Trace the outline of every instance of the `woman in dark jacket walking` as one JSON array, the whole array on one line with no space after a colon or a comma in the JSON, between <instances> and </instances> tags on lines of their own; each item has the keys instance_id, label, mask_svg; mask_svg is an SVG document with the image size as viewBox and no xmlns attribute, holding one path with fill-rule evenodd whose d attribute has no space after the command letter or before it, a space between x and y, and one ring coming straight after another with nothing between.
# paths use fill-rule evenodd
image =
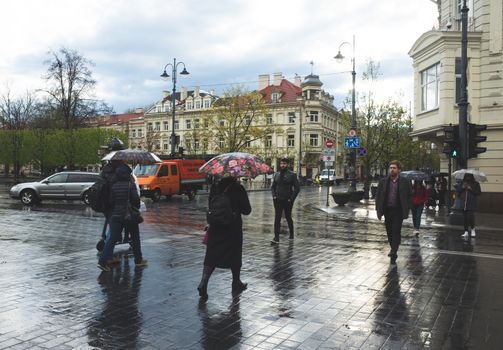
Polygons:
<instances>
[{"instance_id":1,"label":"woman in dark jacket walking","mask_svg":"<svg viewBox=\"0 0 503 350\"><path fill-rule=\"evenodd\" d=\"M99 259L98 267L104 271L111 271L107 261L113 254L113 250L116 242L122 239L121 233L127 224L131 235L131 242L136 266L145 266L147 262L142 257L139 235L139 228L137 223L126 223L124 218L127 210L127 205L128 199L132 206L139 209L140 205L140 200L136 186L131 174L131 169L125 164L116 168L115 173L115 181L111 187L110 192L110 198L109 202L110 206L108 219L111 233L107 236L103 250Z\"/></svg>"},{"instance_id":2,"label":"woman in dark jacket walking","mask_svg":"<svg viewBox=\"0 0 503 350\"><path fill-rule=\"evenodd\" d=\"M465 173L462 183L457 183L455 186L457 194L460 199L461 203L461 207L463 211L464 217L464 227L465 231L462 237L465 239L476 236L475 229L475 221L474 212L477 207L477 196L481 194L481 190L480 185L475 179L473 175L469 173Z\"/></svg>"},{"instance_id":3,"label":"woman in dark jacket walking","mask_svg":"<svg viewBox=\"0 0 503 350\"><path fill-rule=\"evenodd\" d=\"M223 178L217 183L212 185L209 196L209 202L215 196L224 192L229 196L232 208L235 215L230 226L226 227L218 227L214 225L210 225L208 232L208 239L202 278L198 287L199 295L203 298L208 298L207 285L210 277L215 268L230 268L233 276L232 285L232 289L235 293L246 289L247 285L240 280L240 274L242 262L242 247L243 241L242 220L241 215L249 215L251 212L251 208L247 193L243 186L238 183L235 177L228 176Z\"/></svg>"}]
</instances>

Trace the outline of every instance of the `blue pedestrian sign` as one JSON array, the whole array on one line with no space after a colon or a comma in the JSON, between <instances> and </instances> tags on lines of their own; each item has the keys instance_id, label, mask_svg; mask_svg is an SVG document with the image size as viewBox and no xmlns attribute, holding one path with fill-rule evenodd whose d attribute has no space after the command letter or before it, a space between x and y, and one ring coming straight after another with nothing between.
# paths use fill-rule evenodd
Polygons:
<instances>
[{"instance_id":1,"label":"blue pedestrian sign","mask_svg":"<svg viewBox=\"0 0 503 350\"><path fill-rule=\"evenodd\" d=\"M353 149L354 148L359 148L361 147L360 142L360 137L354 136L352 137L345 137L344 140L344 147Z\"/></svg>"}]
</instances>

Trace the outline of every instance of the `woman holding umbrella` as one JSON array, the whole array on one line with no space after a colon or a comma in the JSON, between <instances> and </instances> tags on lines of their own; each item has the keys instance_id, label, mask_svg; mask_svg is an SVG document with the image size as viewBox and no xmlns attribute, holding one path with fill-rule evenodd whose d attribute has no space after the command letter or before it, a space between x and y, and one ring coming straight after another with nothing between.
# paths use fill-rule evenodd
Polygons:
<instances>
[{"instance_id":1,"label":"woman holding umbrella","mask_svg":"<svg viewBox=\"0 0 503 350\"><path fill-rule=\"evenodd\" d=\"M241 281L240 276L242 261L242 248L243 240L242 219L241 215L248 215L252 212L247 193L244 187L238 183L237 178L246 176L250 178L269 172L269 167L255 156L246 153L234 152L220 155L210 160L198 170L221 179L210 187L208 221L209 221L208 238L203 270L202 278L197 288L201 298L208 299L207 288L209 279L215 268L230 268L232 272L232 292L241 292L247 288L247 284ZM232 217L228 224L215 224L210 222L212 205L217 201L217 197L222 198L227 197L229 210L232 211Z\"/></svg>"},{"instance_id":2,"label":"woman holding umbrella","mask_svg":"<svg viewBox=\"0 0 503 350\"><path fill-rule=\"evenodd\" d=\"M475 221L474 212L477 206L477 196L481 194L481 190L480 185L475 179L473 174L466 172L461 183L457 183L455 186L458 196L461 202L461 207L463 211L464 217L464 227L465 231L461 238L468 239L471 234L471 238L476 236L475 229Z\"/></svg>"}]
</instances>

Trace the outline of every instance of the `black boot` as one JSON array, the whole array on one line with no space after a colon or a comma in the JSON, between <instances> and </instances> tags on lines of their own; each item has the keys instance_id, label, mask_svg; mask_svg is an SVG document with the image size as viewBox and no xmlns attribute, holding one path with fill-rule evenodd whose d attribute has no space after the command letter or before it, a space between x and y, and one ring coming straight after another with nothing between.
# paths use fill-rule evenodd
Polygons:
<instances>
[{"instance_id":1,"label":"black boot","mask_svg":"<svg viewBox=\"0 0 503 350\"><path fill-rule=\"evenodd\" d=\"M232 285L232 291L235 292L240 292L247 289L247 284L242 282L240 279L240 271L241 267L231 267L232 274L233 278Z\"/></svg>"},{"instance_id":2,"label":"black boot","mask_svg":"<svg viewBox=\"0 0 503 350\"><path fill-rule=\"evenodd\" d=\"M211 275L214 269L214 268L208 266L204 266L202 278L199 285L198 285L197 289L201 298L206 299L208 298L207 289L208 282Z\"/></svg>"}]
</instances>

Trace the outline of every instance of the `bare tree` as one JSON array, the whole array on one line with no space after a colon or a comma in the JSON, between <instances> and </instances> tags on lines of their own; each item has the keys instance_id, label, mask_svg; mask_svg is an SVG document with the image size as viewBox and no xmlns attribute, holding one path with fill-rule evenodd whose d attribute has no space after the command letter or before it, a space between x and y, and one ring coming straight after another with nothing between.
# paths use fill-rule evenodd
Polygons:
<instances>
[{"instance_id":1,"label":"bare tree","mask_svg":"<svg viewBox=\"0 0 503 350\"><path fill-rule=\"evenodd\" d=\"M54 117L62 122L62 126L66 131L82 125L87 118L101 114L110 114L113 112L109 106L102 102L92 98L93 92L97 81L93 79L90 67L94 65L91 61L84 58L81 54L76 51L65 48L61 48L58 52L54 51L49 52L50 58L45 62L48 66L48 72L44 77L50 86L45 90L49 95L48 104Z\"/></svg>"},{"instance_id":2,"label":"bare tree","mask_svg":"<svg viewBox=\"0 0 503 350\"><path fill-rule=\"evenodd\" d=\"M205 116L204 123L207 125L206 134L202 136L212 142L220 152L231 152L240 151L250 148L253 141L258 140L263 140L268 135L273 134L276 130L273 125L267 124L266 115L267 110L262 96L257 92L249 92L240 87L236 87L224 92L223 97L215 102L212 109Z\"/></svg>"}]
</instances>

